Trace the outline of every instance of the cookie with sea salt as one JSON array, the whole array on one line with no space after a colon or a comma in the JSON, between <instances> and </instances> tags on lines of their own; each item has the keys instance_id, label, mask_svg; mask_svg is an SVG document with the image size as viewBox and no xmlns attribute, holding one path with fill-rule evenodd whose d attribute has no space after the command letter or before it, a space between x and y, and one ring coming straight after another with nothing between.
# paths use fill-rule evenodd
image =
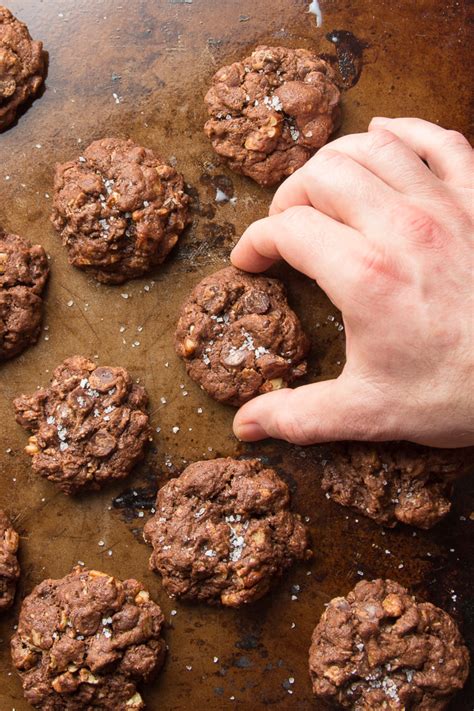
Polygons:
<instances>
[{"instance_id":1,"label":"cookie with sea salt","mask_svg":"<svg viewBox=\"0 0 474 711\"><path fill-rule=\"evenodd\" d=\"M307 531L299 515L290 511L288 487L274 470L264 467L259 460L240 460L223 458L193 463L178 477L171 480L159 490L156 503L156 513L145 526L144 537L154 548L149 565L161 575L166 592L173 597L237 607L255 601L263 596L278 577L297 560L304 560L311 556Z\"/></svg>"},{"instance_id":2,"label":"cookie with sea salt","mask_svg":"<svg viewBox=\"0 0 474 711\"><path fill-rule=\"evenodd\" d=\"M50 386L38 390L31 396L22 395L14 401L17 422L32 433L25 451L32 457L32 469L41 476L55 483L68 495L87 489L100 489L106 482L126 477L137 462L143 458L146 445L151 433L147 410L148 397L144 388L134 383L126 369L118 367L101 366L81 356L73 356L56 368Z\"/></svg>"}]
</instances>

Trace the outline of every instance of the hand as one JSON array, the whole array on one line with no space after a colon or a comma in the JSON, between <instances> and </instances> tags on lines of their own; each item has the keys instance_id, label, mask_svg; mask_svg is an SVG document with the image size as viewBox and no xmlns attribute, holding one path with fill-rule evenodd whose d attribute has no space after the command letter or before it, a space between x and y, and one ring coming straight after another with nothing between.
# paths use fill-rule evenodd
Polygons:
<instances>
[{"instance_id":1,"label":"hand","mask_svg":"<svg viewBox=\"0 0 474 711\"><path fill-rule=\"evenodd\" d=\"M238 411L233 425L236 436L251 442L268 436L302 444L345 439L374 441L404 439L432 446L454 447L474 444L473 365L473 187L474 161L472 147L462 135L415 118L390 119L373 118L368 133L344 136L330 143L280 186L274 197L268 217L250 225L232 252L233 265L249 272L261 272L281 258L316 281L343 314L346 338L346 364L339 378L265 394L247 403Z\"/></svg>"}]
</instances>

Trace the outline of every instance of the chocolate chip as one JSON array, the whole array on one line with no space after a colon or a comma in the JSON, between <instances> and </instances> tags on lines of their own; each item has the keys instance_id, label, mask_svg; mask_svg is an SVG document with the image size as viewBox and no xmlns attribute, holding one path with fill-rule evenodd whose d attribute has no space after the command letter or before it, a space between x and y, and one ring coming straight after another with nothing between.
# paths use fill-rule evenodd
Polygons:
<instances>
[{"instance_id":1,"label":"chocolate chip","mask_svg":"<svg viewBox=\"0 0 474 711\"><path fill-rule=\"evenodd\" d=\"M243 298L244 306L248 313L265 314L270 307L270 298L265 292L257 290L249 290Z\"/></svg>"},{"instance_id":2,"label":"chocolate chip","mask_svg":"<svg viewBox=\"0 0 474 711\"><path fill-rule=\"evenodd\" d=\"M89 378L89 383L92 388L97 390L101 392L111 389L116 381L116 375L112 369L105 367L98 367L91 374Z\"/></svg>"},{"instance_id":3,"label":"chocolate chip","mask_svg":"<svg viewBox=\"0 0 474 711\"><path fill-rule=\"evenodd\" d=\"M249 354L249 351L244 349L239 349L235 350L231 350L221 356L221 363L227 367L236 368L244 364Z\"/></svg>"},{"instance_id":4,"label":"chocolate chip","mask_svg":"<svg viewBox=\"0 0 474 711\"><path fill-rule=\"evenodd\" d=\"M89 452L94 456L101 458L106 457L113 451L116 446L116 440L112 435L105 430L99 430L90 441L88 447Z\"/></svg>"}]
</instances>

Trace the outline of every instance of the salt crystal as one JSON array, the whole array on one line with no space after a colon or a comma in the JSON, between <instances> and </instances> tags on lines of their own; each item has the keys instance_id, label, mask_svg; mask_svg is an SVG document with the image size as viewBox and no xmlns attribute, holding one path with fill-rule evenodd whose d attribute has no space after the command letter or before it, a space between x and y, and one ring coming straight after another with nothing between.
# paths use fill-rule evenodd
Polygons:
<instances>
[{"instance_id":1,"label":"salt crystal","mask_svg":"<svg viewBox=\"0 0 474 711\"><path fill-rule=\"evenodd\" d=\"M300 135L300 133L298 129L293 126L290 126L290 133L293 140L294 141L296 142L298 139Z\"/></svg>"},{"instance_id":2,"label":"salt crystal","mask_svg":"<svg viewBox=\"0 0 474 711\"><path fill-rule=\"evenodd\" d=\"M218 188L216 190L216 195L215 199L216 203L224 203L229 201L229 197L225 192Z\"/></svg>"}]
</instances>

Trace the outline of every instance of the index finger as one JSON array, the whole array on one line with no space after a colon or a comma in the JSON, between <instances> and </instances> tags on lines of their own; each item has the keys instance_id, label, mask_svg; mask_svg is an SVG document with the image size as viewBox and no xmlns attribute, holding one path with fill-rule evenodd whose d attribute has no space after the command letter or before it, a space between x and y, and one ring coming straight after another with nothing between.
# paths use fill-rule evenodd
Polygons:
<instances>
[{"instance_id":1,"label":"index finger","mask_svg":"<svg viewBox=\"0 0 474 711\"><path fill-rule=\"evenodd\" d=\"M276 260L283 259L293 267L316 281L340 309L355 282L355 265L360 264L368 250L367 242L363 240L357 231L338 222L311 207L305 206L297 206L258 221L249 226L231 253L231 260L235 267L251 272L266 271Z\"/></svg>"}]
</instances>

